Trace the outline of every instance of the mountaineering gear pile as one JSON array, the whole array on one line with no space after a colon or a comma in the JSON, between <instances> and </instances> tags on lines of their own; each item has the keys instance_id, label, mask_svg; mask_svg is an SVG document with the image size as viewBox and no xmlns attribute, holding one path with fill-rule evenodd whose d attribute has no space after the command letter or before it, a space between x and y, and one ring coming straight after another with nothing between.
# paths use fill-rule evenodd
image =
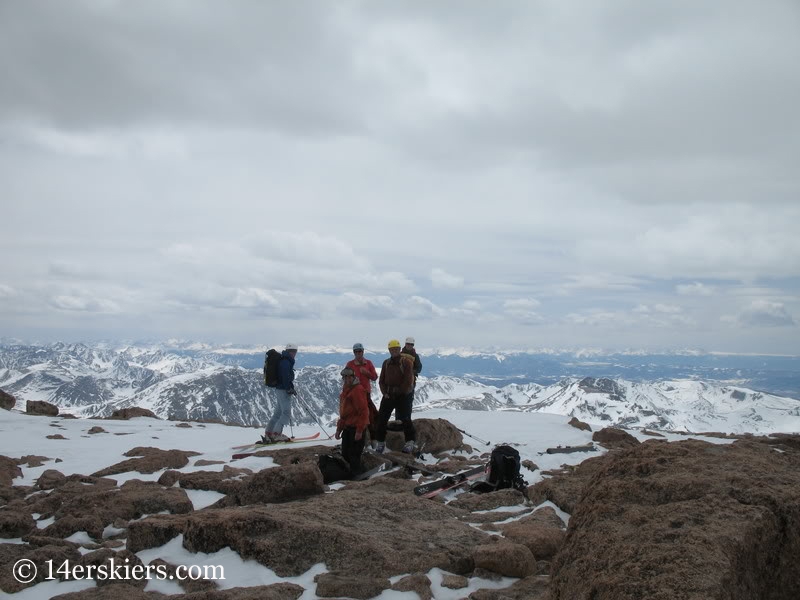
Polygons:
<instances>
[{"instance_id":1,"label":"mountaineering gear pile","mask_svg":"<svg viewBox=\"0 0 800 600\"><path fill-rule=\"evenodd\" d=\"M480 465L453 475L449 475L440 479L417 486L414 490L415 495L428 498L431 498L441 493L461 486L473 480L484 476L486 469L486 465Z\"/></svg>"}]
</instances>

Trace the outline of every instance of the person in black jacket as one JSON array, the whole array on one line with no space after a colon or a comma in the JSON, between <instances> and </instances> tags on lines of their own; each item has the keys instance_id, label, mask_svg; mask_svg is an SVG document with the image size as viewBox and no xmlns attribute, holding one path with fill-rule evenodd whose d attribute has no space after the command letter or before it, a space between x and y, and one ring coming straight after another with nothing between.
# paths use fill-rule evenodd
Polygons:
<instances>
[{"instance_id":1,"label":"person in black jacket","mask_svg":"<svg viewBox=\"0 0 800 600\"><path fill-rule=\"evenodd\" d=\"M269 421L265 431L264 442L270 442L286 441L290 439L282 433L285 426L291 422L292 398L296 394L294 386L294 367L296 354L298 349L296 344L287 344L286 348L281 355L281 360L278 367L278 382L275 389L276 399L276 405L272 416Z\"/></svg>"}]
</instances>

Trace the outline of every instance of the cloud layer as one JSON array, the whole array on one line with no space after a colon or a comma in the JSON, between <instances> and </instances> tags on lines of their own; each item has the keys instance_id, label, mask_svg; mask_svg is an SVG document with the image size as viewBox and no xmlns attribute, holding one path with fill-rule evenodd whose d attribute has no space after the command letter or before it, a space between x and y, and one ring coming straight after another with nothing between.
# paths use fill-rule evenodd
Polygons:
<instances>
[{"instance_id":1,"label":"cloud layer","mask_svg":"<svg viewBox=\"0 0 800 600\"><path fill-rule=\"evenodd\" d=\"M800 135L799 6L792 0L655 4L621 0L580 7L560 2L323 3L169 2L165 4L32 0L0 7L0 169L4 260L0 270L0 332L24 338L183 337L247 342L374 343L413 334L422 346L707 348L712 351L799 353L800 285Z\"/></svg>"}]
</instances>

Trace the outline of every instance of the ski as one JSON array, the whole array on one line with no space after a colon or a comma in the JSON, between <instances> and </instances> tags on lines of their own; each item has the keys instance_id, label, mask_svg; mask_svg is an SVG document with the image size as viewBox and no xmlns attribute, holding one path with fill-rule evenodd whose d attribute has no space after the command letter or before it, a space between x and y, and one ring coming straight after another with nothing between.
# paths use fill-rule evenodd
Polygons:
<instances>
[{"instance_id":1,"label":"ski","mask_svg":"<svg viewBox=\"0 0 800 600\"><path fill-rule=\"evenodd\" d=\"M574 446L568 446L564 447L560 446L553 448L546 448L546 454L568 453L579 452L589 452L597 450L591 442L584 445Z\"/></svg>"},{"instance_id":2,"label":"ski","mask_svg":"<svg viewBox=\"0 0 800 600\"><path fill-rule=\"evenodd\" d=\"M291 443L314 440L320 437L320 431L308 436L293 437L286 441L278 442L272 442L268 443L258 442L251 444L247 444L239 446L231 447L235 450L241 449L254 448L265 446L269 446L277 444Z\"/></svg>"},{"instance_id":3,"label":"ski","mask_svg":"<svg viewBox=\"0 0 800 600\"><path fill-rule=\"evenodd\" d=\"M418 471L424 475L435 476L441 475L441 471L435 471L430 469L425 465L420 464L413 455L399 452L389 451L382 454L376 455L389 461L395 466L402 466L412 471Z\"/></svg>"},{"instance_id":4,"label":"ski","mask_svg":"<svg viewBox=\"0 0 800 600\"><path fill-rule=\"evenodd\" d=\"M486 469L486 465L480 465L462 472L444 477L438 480L426 483L416 487L414 490L415 495L428 498L435 496L440 493L460 486L474 479L484 476Z\"/></svg>"},{"instance_id":5,"label":"ski","mask_svg":"<svg viewBox=\"0 0 800 600\"><path fill-rule=\"evenodd\" d=\"M382 471L386 470L387 466L386 463L381 463L381 464L371 469L361 473L351 479L354 481L361 481L366 480Z\"/></svg>"},{"instance_id":6,"label":"ski","mask_svg":"<svg viewBox=\"0 0 800 600\"><path fill-rule=\"evenodd\" d=\"M259 442L233 447L230 449L237 450L252 449L276 445L282 444L303 442L304 441L308 441L316 439L320 437L320 432L317 432L309 436L297 437L291 438L287 441L267 443Z\"/></svg>"}]
</instances>

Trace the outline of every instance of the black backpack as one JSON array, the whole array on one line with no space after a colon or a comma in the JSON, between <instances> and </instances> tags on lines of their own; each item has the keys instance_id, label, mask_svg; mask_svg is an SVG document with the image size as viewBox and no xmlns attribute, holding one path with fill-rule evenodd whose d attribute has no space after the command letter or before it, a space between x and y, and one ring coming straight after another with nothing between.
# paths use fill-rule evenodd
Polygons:
<instances>
[{"instance_id":1,"label":"black backpack","mask_svg":"<svg viewBox=\"0 0 800 600\"><path fill-rule=\"evenodd\" d=\"M276 387L278 384L278 369L282 356L279 352L274 349L269 349L265 355L264 372L264 382L267 387Z\"/></svg>"},{"instance_id":2,"label":"black backpack","mask_svg":"<svg viewBox=\"0 0 800 600\"><path fill-rule=\"evenodd\" d=\"M489 466L489 472L487 478L487 483L495 490L509 488L513 488L523 492L526 488L526 483L520 473L520 456L518 450L506 445L496 446L492 451Z\"/></svg>"},{"instance_id":3,"label":"black backpack","mask_svg":"<svg viewBox=\"0 0 800 600\"><path fill-rule=\"evenodd\" d=\"M318 467L322 474L325 485L338 481L353 479L349 464L339 453L325 454L318 456Z\"/></svg>"}]
</instances>

